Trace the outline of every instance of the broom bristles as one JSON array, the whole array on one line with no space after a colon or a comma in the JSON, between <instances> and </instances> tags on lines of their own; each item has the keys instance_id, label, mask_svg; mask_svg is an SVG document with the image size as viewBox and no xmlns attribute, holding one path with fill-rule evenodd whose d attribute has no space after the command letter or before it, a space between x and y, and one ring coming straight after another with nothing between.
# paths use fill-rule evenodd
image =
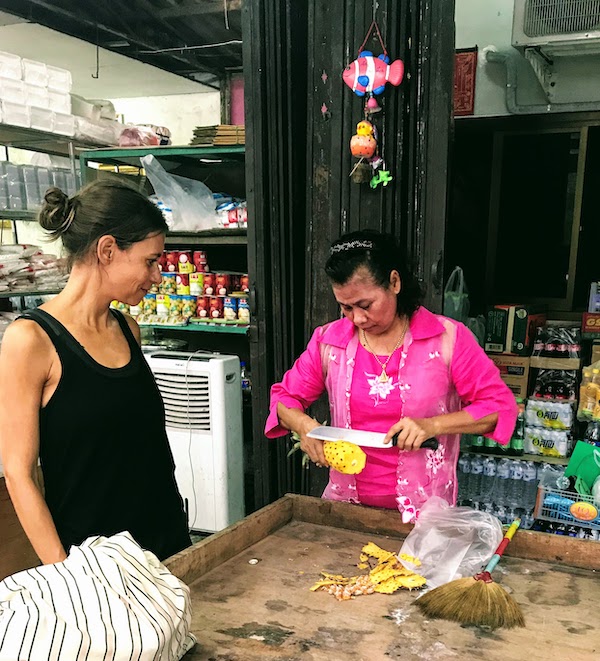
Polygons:
<instances>
[{"instance_id":1,"label":"broom bristles","mask_svg":"<svg viewBox=\"0 0 600 661\"><path fill-rule=\"evenodd\" d=\"M434 589L417 599L416 604L427 617L445 619L467 625L513 628L526 626L523 615L518 603L499 584L476 579L472 577L458 579Z\"/></svg>"}]
</instances>

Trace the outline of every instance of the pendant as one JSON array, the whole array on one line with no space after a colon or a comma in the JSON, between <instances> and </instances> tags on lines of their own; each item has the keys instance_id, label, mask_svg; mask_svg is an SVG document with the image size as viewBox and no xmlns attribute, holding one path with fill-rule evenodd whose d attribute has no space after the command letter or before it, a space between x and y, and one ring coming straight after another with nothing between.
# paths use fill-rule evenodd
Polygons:
<instances>
[{"instance_id":1,"label":"pendant","mask_svg":"<svg viewBox=\"0 0 600 661\"><path fill-rule=\"evenodd\" d=\"M390 379L389 378L385 370L386 369L383 369L381 374L379 375L378 380L379 383L384 383L388 381Z\"/></svg>"}]
</instances>

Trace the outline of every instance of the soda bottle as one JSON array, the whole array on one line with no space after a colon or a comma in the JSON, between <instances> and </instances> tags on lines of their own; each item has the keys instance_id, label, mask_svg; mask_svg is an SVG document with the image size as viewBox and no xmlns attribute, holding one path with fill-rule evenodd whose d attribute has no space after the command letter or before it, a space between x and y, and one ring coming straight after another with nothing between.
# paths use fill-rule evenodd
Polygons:
<instances>
[{"instance_id":1,"label":"soda bottle","mask_svg":"<svg viewBox=\"0 0 600 661\"><path fill-rule=\"evenodd\" d=\"M471 440L471 450L475 452L481 452L484 445L484 437L480 435L472 435Z\"/></svg>"},{"instance_id":2,"label":"soda bottle","mask_svg":"<svg viewBox=\"0 0 600 661\"><path fill-rule=\"evenodd\" d=\"M497 452L497 445L496 441L488 437L484 437L484 451L488 454L496 454Z\"/></svg>"},{"instance_id":3,"label":"soda bottle","mask_svg":"<svg viewBox=\"0 0 600 661\"><path fill-rule=\"evenodd\" d=\"M510 448L511 454L518 456L523 455L524 451L525 423L525 405L522 399L518 397L517 401L518 409L518 414L514 431L510 443Z\"/></svg>"}]
</instances>

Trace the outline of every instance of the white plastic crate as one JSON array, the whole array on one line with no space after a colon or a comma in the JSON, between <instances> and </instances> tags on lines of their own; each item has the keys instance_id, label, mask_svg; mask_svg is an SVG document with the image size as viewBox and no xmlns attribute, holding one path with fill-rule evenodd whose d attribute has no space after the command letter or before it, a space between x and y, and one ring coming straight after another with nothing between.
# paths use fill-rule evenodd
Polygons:
<instances>
[{"instance_id":1,"label":"white plastic crate","mask_svg":"<svg viewBox=\"0 0 600 661\"><path fill-rule=\"evenodd\" d=\"M54 132L54 113L46 108L31 106L30 108L31 128L48 132Z\"/></svg>"},{"instance_id":2,"label":"white plastic crate","mask_svg":"<svg viewBox=\"0 0 600 661\"><path fill-rule=\"evenodd\" d=\"M2 115L2 121L6 124L28 128L31 126L30 109L27 105L12 103L8 101L1 101Z\"/></svg>"},{"instance_id":3,"label":"white plastic crate","mask_svg":"<svg viewBox=\"0 0 600 661\"><path fill-rule=\"evenodd\" d=\"M30 106L47 110L49 107L49 90L45 87L41 87L26 83L26 95L27 99L26 103Z\"/></svg>"},{"instance_id":4,"label":"white plastic crate","mask_svg":"<svg viewBox=\"0 0 600 661\"><path fill-rule=\"evenodd\" d=\"M22 80L22 60L20 56L6 52L0 51L0 76L15 80Z\"/></svg>"},{"instance_id":5,"label":"white plastic crate","mask_svg":"<svg viewBox=\"0 0 600 661\"><path fill-rule=\"evenodd\" d=\"M27 59L23 59L22 64L23 80L28 84L40 87L48 87L48 76L47 65L41 62Z\"/></svg>"},{"instance_id":6,"label":"white plastic crate","mask_svg":"<svg viewBox=\"0 0 600 661\"><path fill-rule=\"evenodd\" d=\"M26 104L27 102L26 87L24 81L4 77L0 77L0 99L13 103L20 104Z\"/></svg>"},{"instance_id":7,"label":"white plastic crate","mask_svg":"<svg viewBox=\"0 0 600 661\"><path fill-rule=\"evenodd\" d=\"M53 91L68 95L72 87L72 80L71 71L49 65L46 67L48 79L48 88ZM70 112L70 109L65 112Z\"/></svg>"}]
</instances>

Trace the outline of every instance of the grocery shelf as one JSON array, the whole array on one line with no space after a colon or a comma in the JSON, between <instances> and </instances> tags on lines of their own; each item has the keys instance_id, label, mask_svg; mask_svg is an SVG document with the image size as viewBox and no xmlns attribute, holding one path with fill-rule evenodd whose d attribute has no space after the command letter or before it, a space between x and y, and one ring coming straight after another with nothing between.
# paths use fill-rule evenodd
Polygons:
<instances>
[{"instance_id":1,"label":"grocery shelf","mask_svg":"<svg viewBox=\"0 0 600 661\"><path fill-rule=\"evenodd\" d=\"M63 289L58 289L34 289L28 290L8 291L4 291L0 292L0 299L3 299L16 297L33 296L52 295L60 293Z\"/></svg>"},{"instance_id":2,"label":"grocery shelf","mask_svg":"<svg viewBox=\"0 0 600 661\"><path fill-rule=\"evenodd\" d=\"M170 330L174 330L186 332L199 332L220 333L244 335L248 333L248 326L216 324L210 323L202 323L198 324L178 325L156 324L140 324L140 328L148 328Z\"/></svg>"},{"instance_id":3,"label":"grocery shelf","mask_svg":"<svg viewBox=\"0 0 600 661\"><path fill-rule=\"evenodd\" d=\"M247 245L248 241L246 229L235 228L237 229L223 229L205 230L197 232L168 232L166 238L165 244L168 245L218 245L222 244L233 245Z\"/></svg>"},{"instance_id":4,"label":"grocery shelf","mask_svg":"<svg viewBox=\"0 0 600 661\"><path fill-rule=\"evenodd\" d=\"M0 220L21 221L26 221L30 222L37 221L38 210L0 210Z\"/></svg>"},{"instance_id":5,"label":"grocery shelf","mask_svg":"<svg viewBox=\"0 0 600 661\"><path fill-rule=\"evenodd\" d=\"M461 454L477 455L485 457L492 457L500 459L502 458L511 459L516 459L526 461L532 461L538 463L546 463L558 465L567 465L570 458L555 457L533 454L514 455L502 454L496 454L480 452L469 450L461 450Z\"/></svg>"},{"instance_id":6,"label":"grocery shelf","mask_svg":"<svg viewBox=\"0 0 600 661\"><path fill-rule=\"evenodd\" d=\"M86 167L87 161L107 163L134 165L139 166L141 156L152 155L161 158L191 159L195 161L205 159L210 163L214 159L216 164L234 161L243 162L246 147L241 145L221 146L181 146L166 145L164 146L147 146L123 148L105 148L83 151L80 155L82 167Z\"/></svg>"},{"instance_id":7,"label":"grocery shelf","mask_svg":"<svg viewBox=\"0 0 600 661\"><path fill-rule=\"evenodd\" d=\"M103 146L101 145L79 140L73 137L38 130L29 128L0 123L0 145L67 157L70 157L70 144L72 144L74 150L80 150L85 149L88 150Z\"/></svg>"}]
</instances>

